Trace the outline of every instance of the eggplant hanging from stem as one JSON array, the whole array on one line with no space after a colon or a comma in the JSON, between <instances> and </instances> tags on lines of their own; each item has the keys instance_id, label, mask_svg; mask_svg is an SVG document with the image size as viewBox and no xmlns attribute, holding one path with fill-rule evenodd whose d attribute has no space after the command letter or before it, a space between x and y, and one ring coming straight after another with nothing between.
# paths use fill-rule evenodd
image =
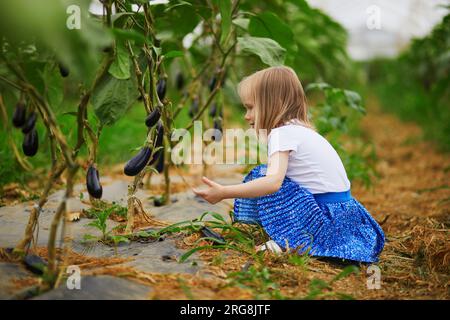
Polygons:
<instances>
[{"instance_id":1,"label":"eggplant hanging from stem","mask_svg":"<svg viewBox=\"0 0 450 320\"><path fill-rule=\"evenodd\" d=\"M158 121L157 130L155 147L159 147L163 145L164 131L164 127L162 122L160 121Z\"/></svg>"},{"instance_id":2,"label":"eggplant hanging from stem","mask_svg":"<svg viewBox=\"0 0 450 320\"><path fill-rule=\"evenodd\" d=\"M189 112L188 112L190 117L193 118L197 113L199 109L199 100L198 98L194 98L190 107Z\"/></svg>"},{"instance_id":3,"label":"eggplant hanging from stem","mask_svg":"<svg viewBox=\"0 0 450 320\"><path fill-rule=\"evenodd\" d=\"M217 76L214 76L210 79L209 84L209 89L211 92L215 89L217 82Z\"/></svg>"},{"instance_id":4,"label":"eggplant hanging from stem","mask_svg":"<svg viewBox=\"0 0 450 320\"><path fill-rule=\"evenodd\" d=\"M215 120L214 118L214 127L215 131L212 137L212 140L215 141L220 141L222 138L223 132L221 119L220 118L216 118Z\"/></svg>"},{"instance_id":5,"label":"eggplant hanging from stem","mask_svg":"<svg viewBox=\"0 0 450 320\"><path fill-rule=\"evenodd\" d=\"M160 101L163 101L164 98L166 93L166 86L167 84L166 79L160 79L157 84L157 94Z\"/></svg>"},{"instance_id":6,"label":"eggplant hanging from stem","mask_svg":"<svg viewBox=\"0 0 450 320\"><path fill-rule=\"evenodd\" d=\"M22 149L25 155L30 157L34 156L37 152L38 151L39 143L38 134L35 128L34 128L29 131L29 132L25 134L24 139L22 145Z\"/></svg>"},{"instance_id":7,"label":"eggplant hanging from stem","mask_svg":"<svg viewBox=\"0 0 450 320\"><path fill-rule=\"evenodd\" d=\"M26 120L26 106L22 102L18 102L16 105L13 116L12 120L14 127L19 128L23 126L25 124Z\"/></svg>"},{"instance_id":8,"label":"eggplant hanging from stem","mask_svg":"<svg viewBox=\"0 0 450 320\"><path fill-rule=\"evenodd\" d=\"M35 126L37 119L37 113L33 111L26 120L24 125L22 127L22 131L25 135L26 134L32 130Z\"/></svg>"},{"instance_id":9,"label":"eggplant hanging from stem","mask_svg":"<svg viewBox=\"0 0 450 320\"><path fill-rule=\"evenodd\" d=\"M159 120L161 115L161 113L158 107L156 107L156 109L151 112L147 117L145 120L145 122L146 126L150 128L154 126Z\"/></svg>"},{"instance_id":10,"label":"eggplant hanging from stem","mask_svg":"<svg viewBox=\"0 0 450 320\"><path fill-rule=\"evenodd\" d=\"M63 77L67 77L69 74L69 69L61 63L58 64L58 65L60 73L61 76Z\"/></svg>"},{"instance_id":11,"label":"eggplant hanging from stem","mask_svg":"<svg viewBox=\"0 0 450 320\"><path fill-rule=\"evenodd\" d=\"M142 148L138 154L128 161L126 165L125 164L124 173L128 176L134 176L141 172L145 167L149 161L150 159L151 154L151 150L150 148L146 146L146 147Z\"/></svg>"},{"instance_id":12,"label":"eggplant hanging from stem","mask_svg":"<svg viewBox=\"0 0 450 320\"><path fill-rule=\"evenodd\" d=\"M162 149L160 150L163 151L159 154L158 161L155 167L155 169L159 172L157 173L162 173L164 170L164 166L165 154Z\"/></svg>"},{"instance_id":13,"label":"eggplant hanging from stem","mask_svg":"<svg viewBox=\"0 0 450 320\"><path fill-rule=\"evenodd\" d=\"M209 116L214 117L216 116L217 112L217 104L214 102L211 106L209 112Z\"/></svg>"},{"instance_id":14,"label":"eggplant hanging from stem","mask_svg":"<svg viewBox=\"0 0 450 320\"><path fill-rule=\"evenodd\" d=\"M86 184L88 192L92 197L99 199L102 197L102 187L99 178L99 173L97 169L94 165L90 165L87 171L86 178Z\"/></svg>"},{"instance_id":15,"label":"eggplant hanging from stem","mask_svg":"<svg viewBox=\"0 0 450 320\"><path fill-rule=\"evenodd\" d=\"M181 90L184 86L184 77L182 72L178 72L176 76L176 81L175 79L176 85L177 90Z\"/></svg>"}]
</instances>

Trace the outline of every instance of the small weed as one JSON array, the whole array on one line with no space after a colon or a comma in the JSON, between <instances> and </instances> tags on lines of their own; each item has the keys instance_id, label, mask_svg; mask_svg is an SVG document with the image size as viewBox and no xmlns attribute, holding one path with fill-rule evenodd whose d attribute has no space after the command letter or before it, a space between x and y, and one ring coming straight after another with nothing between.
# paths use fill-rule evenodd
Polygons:
<instances>
[{"instance_id":1,"label":"small weed","mask_svg":"<svg viewBox=\"0 0 450 320\"><path fill-rule=\"evenodd\" d=\"M96 218L96 216L102 212L107 212L107 218L108 218L112 215L113 215L126 219L127 215L127 207L122 206L118 204L113 201L112 203L108 203L104 201L96 201L95 206L86 210L84 210L84 214L89 218Z\"/></svg>"},{"instance_id":2,"label":"small weed","mask_svg":"<svg viewBox=\"0 0 450 320\"><path fill-rule=\"evenodd\" d=\"M294 253L289 256L288 261L293 265L298 266L305 270L306 270L306 267L310 260L310 256L307 254L299 255L301 254Z\"/></svg>"},{"instance_id":3,"label":"small weed","mask_svg":"<svg viewBox=\"0 0 450 320\"><path fill-rule=\"evenodd\" d=\"M230 281L228 285L231 286L237 286L242 288L249 289L254 293L254 299L262 299L266 298L273 299L286 299L280 292L278 284L273 281L270 269L264 266L259 268L255 266L252 266L247 269L249 270L243 271L233 272L228 274L228 278Z\"/></svg>"},{"instance_id":4,"label":"small weed","mask_svg":"<svg viewBox=\"0 0 450 320\"><path fill-rule=\"evenodd\" d=\"M103 210L95 209L88 209L88 215L93 216L94 220L87 225L93 227L94 227L100 231L102 235L100 238L89 234L84 234L84 240L88 241L93 240L100 241L106 243L112 242L115 246L116 245L122 242L129 242L129 240L126 236L118 235L114 235L113 231L123 227L122 226L118 226L108 231L107 228L107 221L110 216L113 212L115 213L122 208L116 204L113 205Z\"/></svg>"},{"instance_id":5,"label":"small weed","mask_svg":"<svg viewBox=\"0 0 450 320\"><path fill-rule=\"evenodd\" d=\"M219 254L215 256L212 260L212 265L217 266L222 266L225 261L224 255L221 253L219 253Z\"/></svg>"},{"instance_id":6,"label":"small weed","mask_svg":"<svg viewBox=\"0 0 450 320\"><path fill-rule=\"evenodd\" d=\"M308 294L302 299L308 300L324 298L332 298L332 297L345 300L350 300L355 299L350 295L339 292L333 292L332 286L335 282L340 280L348 276L353 273L359 273L359 268L352 265L345 268L329 282L319 279L314 279L310 282Z\"/></svg>"}]
</instances>

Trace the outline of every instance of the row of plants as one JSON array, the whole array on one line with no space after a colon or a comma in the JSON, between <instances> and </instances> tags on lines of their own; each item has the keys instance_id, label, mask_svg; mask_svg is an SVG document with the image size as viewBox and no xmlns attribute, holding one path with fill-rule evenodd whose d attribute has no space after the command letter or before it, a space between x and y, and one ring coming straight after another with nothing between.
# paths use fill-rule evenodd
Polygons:
<instances>
[{"instance_id":1,"label":"row of plants","mask_svg":"<svg viewBox=\"0 0 450 320\"><path fill-rule=\"evenodd\" d=\"M66 216L70 211L69 203L77 177L84 176L91 203L95 206L102 197L101 173L98 168L100 143L103 130L113 126L133 108L140 107L146 112L140 123L141 137L129 148L134 150L124 168L124 174L135 177L128 187L125 235L133 234L135 216L148 216L136 192L147 174L158 173L164 174L165 190L160 204L170 203L170 154L173 144L170 138L174 128L181 127L191 131L195 120L201 120L207 128L215 128L220 132L226 123L223 117L225 106L231 111L239 105L234 86L243 76L262 67L286 64L300 70L300 78L309 85L307 90L320 90L326 98L314 108L313 118L321 133L331 137L334 144L339 145L351 126L355 125L364 111L358 94L323 83L324 78L335 82L335 68L346 63L344 30L320 11L313 9L304 1L290 1L286 4L275 1L175 1L164 4L151 5L145 0L103 0L103 15L88 14L89 1L80 0L73 2L44 0L32 3L14 2L2 3L0 9L1 30L0 35L0 107L10 155L17 162L14 169L34 172L33 158L40 154L47 161L47 180L38 200L32 208L24 236L13 252L20 256L26 254L38 230L38 220L50 193L61 177L65 178L65 193L53 217L48 244L47 282L52 286L62 274L56 258L56 237L59 226L65 230ZM357 177L366 173L364 157L354 153L351 160L359 166ZM111 235L104 228L107 215L97 217L105 241ZM67 27L73 19L79 19L80 30ZM76 16L77 10L69 10L74 4L82 14ZM294 37L295 32L303 32L304 37ZM22 146L22 152L17 145L18 138ZM65 103L77 99L77 104Z\"/></svg>"},{"instance_id":2,"label":"row of plants","mask_svg":"<svg viewBox=\"0 0 450 320\"><path fill-rule=\"evenodd\" d=\"M403 119L416 122L424 129L425 138L436 142L442 151L450 151L450 74L450 17L448 13L433 29L428 35L422 38L413 39L409 47L395 59L379 59L371 62L366 66L368 73L368 79L380 99L385 110L396 113Z\"/></svg>"}]
</instances>

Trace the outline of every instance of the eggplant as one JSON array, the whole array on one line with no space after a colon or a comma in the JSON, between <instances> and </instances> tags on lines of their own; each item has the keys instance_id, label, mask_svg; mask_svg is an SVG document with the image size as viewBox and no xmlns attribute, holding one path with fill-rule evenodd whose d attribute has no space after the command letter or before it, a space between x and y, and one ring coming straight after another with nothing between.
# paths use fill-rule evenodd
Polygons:
<instances>
[{"instance_id":1,"label":"eggplant","mask_svg":"<svg viewBox=\"0 0 450 320\"><path fill-rule=\"evenodd\" d=\"M129 176L134 176L141 172L145 166L146 166L149 161L151 154L151 150L149 147L145 147L140 150L140 151L136 156L129 160L125 166L124 171L125 174Z\"/></svg>"},{"instance_id":2,"label":"eggplant","mask_svg":"<svg viewBox=\"0 0 450 320\"><path fill-rule=\"evenodd\" d=\"M113 52L114 47L111 45L103 47L102 52L105 53L109 53Z\"/></svg>"},{"instance_id":3,"label":"eggplant","mask_svg":"<svg viewBox=\"0 0 450 320\"><path fill-rule=\"evenodd\" d=\"M22 131L25 135L26 134L32 130L35 126L35 125L37 118L37 114L36 112L32 112L27 119L25 123L22 127Z\"/></svg>"},{"instance_id":4,"label":"eggplant","mask_svg":"<svg viewBox=\"0 0 450 320\"><path fill-rule=\"evenodd\" d=\"M159 147L163 145L164 131L164 127L161 121L158 121L157 130L156 143L156 147Z\"/></svg>"},{"instance_id":5,"label":"eggplant","mask_svg":"<svg viewBox=\"0 0 450 320\"><path fill-rule=\"evenodd\" d=\"M33 128L31 131L26 134L25 133L24 139L22 145L22 149L25 155L30 157L34 156L37 152L38 151L39 143L38 135L37 131Z\"/></svg>"},{"instance_id":6,"label":"eggplant","mask_svg":"<svg viewBox=\"0 0 450 320\"><path fill-rule=\"evenodd\" d=\"M23 103L19 102L16 105L13 116L12 120L14 127L19 128L21 127L25 124L26 120L26 107Z\"/></svg>"},{"instance_id":7,"label":"eggplant","mask_svg":"<svg viewBox=\"0 0 450 320\"><path fill-rule=\"evenodd\" d=\"M99 199L102 197L102 187L99 180L99 175L98 170L94 167L96 166L90 165L87 171L86 180L86 184L88 192L92 197Z\"/></svg>"},{"instance_id":8,"label":"eggplant","mask_svg":"<svg viewBox=\"0 0 450 320\"><path fill-rule=\"evenodd\" d=\"M163 205L164 203L164 197L162 196L158 197L155 197L153 200L153 202L155 207L159 207Z\"/></svg>"},{"instance_id":9,"label":"eggplant","mask_svg":"<svg viewBox=\"0 0 450 320\"><path fill-rule=\"evenodd\" d=\"M24 263L26 268L32 272L38 275L40 275L44 274L45 270L47 267L47 262L40 257L36 255L29 254L24 257L23 262Z\"/></svg>"},{"instance_id":10,"label":"eggplant","mask_svg":"<svg viewBox=\"0 0 450 320\"><path fill-rule=\"evenodd\" d=\"M219 234L209 228L205 226L203 226L200 230L200 231L205 237L215 239L215 241L216 241L223 244L226 243L225 239Z\"/></svg>"},{"instance_id":11,"label":"eggplant","mask_svg":"<svg viewBox=\"0 0 450 320\"><path fill-rule=\"evenodd\" d=\"M217 82L217 78L218 77L214 76L210 79L209 84L209 90L212 91L215 89Z\"/></svg>"},{"instance_id":12,"label":"eggplant","mask_svg":"<svg viewBox=\"0 0 450 320\"><path fill-rule=\"evenodd\" d=\"M164 98L166 93L166 80L164 79L160 79L157 84L157 94L160 101L163 101Z\"/></svg>"},{"instance_id":13,"label":"eggplant","mask_svg":"<svg viewBox=\"0 0 450 320\"><path fill-rule=\"evenodd\" d=\"M158 121L160 119L161 113L158 107L150 113L145 120L145 122L146 126L150 128L154 126Z\"/></svg>"},{"instance_id":14,"label":"eggplant","mask_svg":"<svg viewBox=\"0 0 450 320\"><path fill-rule=\"evenodd\" d=\"M163 153L163 149L159 149L159 150L155 152L152 158L148 164L150 166L154 164L159 158L160 154Z\"/></svg>"},{"instance_id":15,"label":"eggplant","mask_svg":"<svg viewBox=\"0 0 450 320\"><path fill-rule=\"evenodd\" d=\"M212 135L212 140L215 141L220 141L222 137L222 126L221 122L219 118L218 118L214 120L214 129L216 129L216 130L213 136Z\"/></svg>"},{"instance_id":16,"label":"eggplant","mask_svg":"<svg viewBox=\"0 0 450 320\"><path fill-rule=\"evenodd\" d=\"M155 167L155 169L159 172L157 173L162 173L164 170L164 152L161 152L158 158L158 161Z\"/></svg>"},{"instance_id":17,"label":"eggplant","mask_svg":"<svg viewBox=\"0 0 450 320\"><path fill-rule=\"evenodd\" d=\"M192 119L197 113L199 108L199 102L198 98L195 98L192 103L189 110L189 115Z\"/></svg>"},{"instance_id":18,"label":"eggplant","mask_svg":"<svg viewBox=\"0 0 450 320\"><path fill-rule=\"evenodd\" d=\"M217 104L214 102L211 106L209 111L209 115L212 117L215 117L217 113Z\"/></svg>"},{"instance_id":19,"label":"eggplant","mask_svg":"<svg viewBox=\"0 0 450 320\"><path fill-rule=\"evenodd\" d=\"M176 86L177 90L181 90L184 86L184 77L182 72L178 72L176 76Z\"/></svg>"},{"instance_id":20,"label":"eggplant","mask_svg":"<svg viewBox=\"0 0 450 320\"><path fill-rule=\"evenodd\" d=\"M60 75L63 77L67 77L69 74L69 69L61 63L58 64Z\"/></svg>"}]
</instances>

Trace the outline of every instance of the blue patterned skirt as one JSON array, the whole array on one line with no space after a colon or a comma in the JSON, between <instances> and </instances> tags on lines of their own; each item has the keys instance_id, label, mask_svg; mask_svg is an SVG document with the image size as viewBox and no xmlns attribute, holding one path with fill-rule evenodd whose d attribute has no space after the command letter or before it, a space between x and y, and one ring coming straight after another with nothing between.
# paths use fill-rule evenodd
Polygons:
<instances>
[{"instance_id":1,"label":"blue patterned skirt","mask_svg":"<svg viewBox=\"0 0 450 320\"><path fill-rule=\"evenodd\" d=\"M262 226L269 236L282 248L296 249L300 253L307 253L314 256L338 258L362 262L377 262L384 245L384 233L379 225L359 202L351 196L350 191L333 193L314 194L286 176L279 191L272 194L255 198L236 198L234 204L234 222L257 224ZM251 170L242 182L247 182L266 175L267 165L259 165Z\"/></svg>"}]
</instances>

